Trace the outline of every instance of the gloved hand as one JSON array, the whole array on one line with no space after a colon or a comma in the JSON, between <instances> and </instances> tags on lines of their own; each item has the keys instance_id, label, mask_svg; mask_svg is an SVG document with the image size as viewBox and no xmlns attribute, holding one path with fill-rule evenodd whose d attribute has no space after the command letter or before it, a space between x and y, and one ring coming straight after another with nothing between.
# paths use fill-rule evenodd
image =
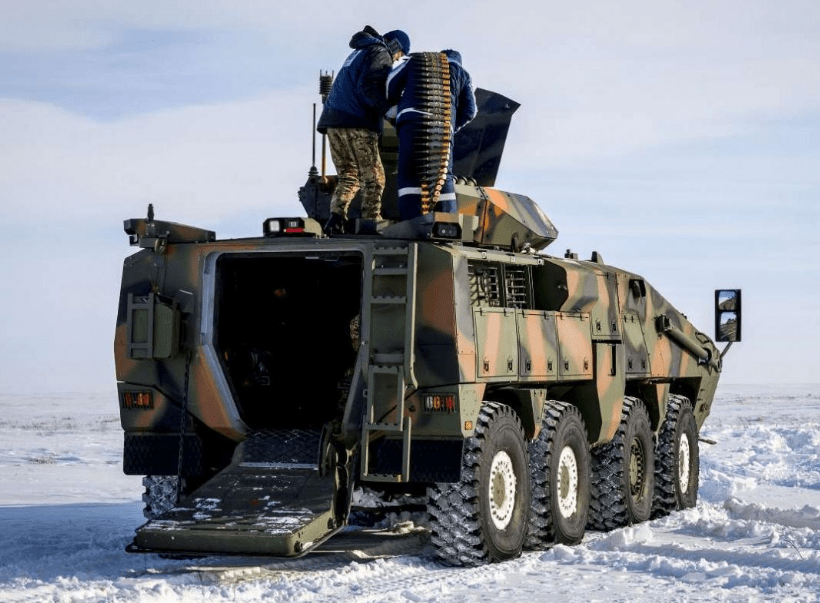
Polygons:
<instances>
[{"instance_id":1,"label":"gloved hand","mask_svg":"<svg viewBox=\"0 0 820 603\"><path fill-rule=\"evenodd\" d=\"M385 114L385 118L392 124L395 125L395 121L397 117L398 109L397 105L393 105L395 106L390 107Z\"/></svg>"}]
</instances>

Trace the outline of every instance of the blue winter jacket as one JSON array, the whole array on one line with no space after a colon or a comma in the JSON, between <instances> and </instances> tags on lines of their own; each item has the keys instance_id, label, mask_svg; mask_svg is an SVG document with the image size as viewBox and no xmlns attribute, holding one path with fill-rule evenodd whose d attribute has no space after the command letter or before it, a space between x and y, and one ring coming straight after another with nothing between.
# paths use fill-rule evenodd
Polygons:
<instances>
[{"instance_id":1,"label":"blue winter jacket","mask_svg":"<svg viewBox=\"0 0 820 603\"><path fill-rule=\"evenodd\" d=\"M388 43L371 28L367 26L363 31L357 32L350 41L350 47L355 49L348 57L335 79L331 91L326 100L317 127L319 132L325 133L328 128L362 128L381 133L384 113L388 107L385 94L385 82L392 66L392 53Z\"/></svg>"},{"instance_id":2,"label":"blue winter jacket","mask_svg":"<svg viewBox=\"0 0 820 603\"><path fill-rule=\"evenodd\" d=\"M397 104L396 123L398 127L402 122L418 120L422 114L423 102L419 97L415 79L418 75L410 62L412 55L401 58L393 69L387 80L387 91L388 103L392 105ZM461 55L455 50L444 50L449 62L450 80L451 106L455 109L452 113L452 122L453 132L457 132L477 115L477 107L470 74L461 66Z\"/></svg>"}]
</instances>

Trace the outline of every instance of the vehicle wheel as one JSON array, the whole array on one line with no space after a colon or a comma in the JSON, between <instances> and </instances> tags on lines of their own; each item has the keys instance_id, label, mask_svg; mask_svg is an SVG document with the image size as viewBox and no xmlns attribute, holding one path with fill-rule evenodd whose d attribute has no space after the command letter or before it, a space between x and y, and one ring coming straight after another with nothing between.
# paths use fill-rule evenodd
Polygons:
<instances>
[{"instance_id":1,"label":"vehicle wheel","mask_svg":"<svg viewBox=\"0 0 820 603\"><path fill-rule=\"evenodd\" d=\"M520 555L526 534L530 499L530 487L527 449L520 420L510 407L494 402L487 402L482 406L474 435L465 441L462 456L461 481L454 483L439 483L428 489L428 511L432 534L431 541L437 556L447 564L473 566L510 559Z\"/></svg>"},{"instance_id":2,"label":"vehicle wheel","mask_svg":"<svg viewBox=\"0 0 820 603\"><path fill-rule=\"evenodd\" d=\"M532 493L529 521L529 532L526 543L527 548L540 549L555 543L571 545L578 544L583 538L588 514L590 494L590 455L585 425L578 409L567 402L549 401L545 409L545 414L539 435L529 446Z\"/></svg>"},{"instance_id":3,"label":"vehicle wheel","mask_svg":"<svg viewBox=\"0 0 820 603\"><path fill-rule=\"evenodd\" d=\"M663 516L675 510L694 507L696 503L699 481L699 451L697 425L694 416L691 402L687 398L677 395L669 395L666 418L659 434L656 448L655 471L655 496L653 508L653 517Z\"/></svg>"},{"instance_id":4,"label":"vehicle wheel","mask_svg":"<svg viewBox=\"0 0 820 603\"><path fill-rule=\"evenodd\" d=\"M143 512L144 516L149 519L155 519L165 512L176 506L177 498L177 488L178 480L177 476L146 476L142 478L145 489L142 498L145 505Z\"/></svg>"},{"instance_id":5,"label":"vehicle wheel","mask_svg":"<svg viewBox=\"0 0 820 603\"><path fill-rule=\"evenodd\" d=\"M588 527L595 530L605 531L646 521L651 516L654 488L654 443L648 415L643 403L635 398L625 397L620 425L613 439L608 443L592 450L591 493Z\"/></svg>"}]
</instances>

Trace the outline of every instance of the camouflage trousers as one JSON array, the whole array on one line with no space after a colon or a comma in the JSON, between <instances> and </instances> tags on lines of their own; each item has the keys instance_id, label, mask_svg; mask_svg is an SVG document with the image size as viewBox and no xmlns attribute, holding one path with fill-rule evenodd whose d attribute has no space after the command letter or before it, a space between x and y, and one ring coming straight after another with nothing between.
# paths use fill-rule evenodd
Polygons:
<instances>
[{"instance_id":1,"label":"camouflage trousers","mask_svg":"<svg viewBox=\"0 0 820 603\"><path fill-rule=\"evenodd\" d=\"M375 219L380 217L381 199L385 184L385 174L378 148L378 134L367 129L351 128L328 128L327 133L331 156L338 173L338 182L331 200L331 212L341 214L346 220L348 207L358 191L362 190L361 210L363 219Z\"/></svg>"}]
</instances>

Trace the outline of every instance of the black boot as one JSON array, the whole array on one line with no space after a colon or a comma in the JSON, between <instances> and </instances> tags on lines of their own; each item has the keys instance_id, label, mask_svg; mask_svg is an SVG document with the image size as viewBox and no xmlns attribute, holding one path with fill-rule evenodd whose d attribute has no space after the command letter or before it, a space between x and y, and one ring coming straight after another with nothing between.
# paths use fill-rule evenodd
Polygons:
<instances>
[{"instance_id":1,"label":"black boot","mask_svg":"<svg viewBox=\"0 0 820 603\"><path fill-rule=\"evenodd\" d=\"M326 223L324 227L324 234L329 235L343 234L344 230L343 225L343 219L341 215L337 213L331 212L329 218Z\"/></svg>"}]
</instances>

